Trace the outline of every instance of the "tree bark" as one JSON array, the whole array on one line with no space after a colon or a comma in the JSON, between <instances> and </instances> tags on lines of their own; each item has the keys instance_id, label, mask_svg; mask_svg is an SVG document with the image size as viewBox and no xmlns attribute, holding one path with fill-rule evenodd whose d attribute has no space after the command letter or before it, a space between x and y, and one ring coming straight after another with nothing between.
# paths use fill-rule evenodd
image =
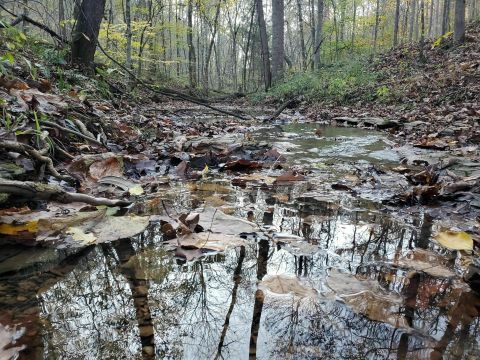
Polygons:
<instances>
[{"instance_id":1,"label":"tree bark","mask_svg":"<svg viewBox=\"0 0 480 360\"><path fill-rule=\"evenodd\" d=\"M214 22L212 28L212 35L207 52L204 67L204 87L206 94L208 94L209 88L209 69L210 61L215 41L217 30L220 13L222 0L219 0L217 4Z\"/></svg>"},{"instance_id":2,"label":"tree bark","mask_svg":"<svg viewBox=\"0 0 480 360\"><path fill-rule=\"evenodd\" d=\"M277 82L283 78L284 70L284 59L285 55L284 44L284 0L272 0L272 80L274 83Z\"/></svg>"},{"instance_id":3,"label":"tree bark","mask_svg":"<svg viewBox=\"0 0 480 360\"><path fill-rule=\"evenodd\" d=\"M307 60L306 49L304 34L303 14L302 11L303 11L302 6L302 0L297 0L297 6L298 18L300 37L300 42L302 61L302 69L305 70Z\"/></svg>"},{"instance_id":4,"label":"tree bark","mask_svg":"<svg viewBox=\"0 0 480 360\"><path fill-rule=\"evenodd\" d=\"M396 0L395 14L394 25L393 45L395 48L398 44L398 37L399 29L400 9L400 0Z\"/></svg>"},{"instance_id":5,"label":"tree bark","mask_svg":"<svg viewBox=\"0 0 480 360\"><path fill-rule=\"evenodd\" d=\"M314 54L314 66L316 70L320 70L320 49L323 39L323 33L324 11L324 0L318 0L317 5L317 15L316 24Z\"/></svg>"},{"instance_id":6,"label":"tree bark","mask_svg":"<svg viewBox=\"0 0 480 360\"><path fill-rule=\"evenodd\" d=\"M187 34L188 58L189 80L190 87L191 89L195 88L197 84L196 79L197 75L196 74L196 59L195 48L193 44L193 0L188 0L187 11L187 27L188 25Z\"/></svg>"},{"instance_id":7,"label":"tree bark","mask_svg":"<svg viewBox=\"0 0 480 360\"><path fill-rule=\"evenodd\" d=\"M413 40L415 28L415 23L417 14L416 13L417 0L413 0L412 5L410 21L409 34L409 42L412 42Z\"/></svg>"},{"instance_id":8,"label":"tree bark","mask_svg":"<svg viewBox=\"0 0 480 360\"><path fill-rule=\"evenodd\" d=\"M66 38L65 18L65 13L64 0L58 0L59 22L59 33L61 37Z\"/></svg>"},{"instance_id":9,"label":"tree bark","mask_svg":"<svg viewBox=\"0 0 480 360\"><path fill-rule=\"evenodd\" d=\"M261 45L261 50L263 66L263 72L264 78L265 90L268 90L271 86L272 81L272 77L270 61L270 54L268 44L268 37L267 33L262 0L256 0L257 13Z\"/></svg>"},{"instance_id":10,"label":"tree bark","mask_svg":"<svg viewBox=\"0 0 480 360\"><path fill-rule=\"evenodd\" d=\"M71 51L72 53L72 62L91 69L94 65L94 60L100 27L104 12L106 0L83 0L81 4L78 8L78 16L76 20L77 22L74 32Z\"/></svg>"},{"instance_id":11,"label":"tree bark","mask_svg":"<svg viewBox=\"0 0 480 360\"><path fill-rule=\"evenodd\" d=\"M444 0L443 14L442 19L442 35L447 33L449 29L450 8L450 0Z\"/></svg>"},{"instance_id":12,"label":"tree bark","mask_svg":"<svg viewBox=\"0 0 480 360\"><path fill-rule=\"evenodd\" d=\"M373 54L377 53L376 52L377 45L378 31L379 24L380 6L380 0L377 0L376 5L375 20L374 33L373 50Z\"/></svg>"},{"instance_id":13,"label":"tree bark","mask_svg":"<svg viewBox=\"0 0 480 360\"><path fill-rule=\"evenodd\" d=\"M455 3L455 13L454 36L454 41L458 44L460 44L464 42L465 38L465 0L456 0Z\"/></svg>"},{"instance_id":14,"label":"tree bark","mask_svg":"<svg viewBox=\"0 0 480 360\"><path fill-rule=\"evenodd\" d=\"M126 37L127 41L126 48L126 61L125 66L130 70L132 70L132 41L131 18L131 1L129 0L125 0L125 11L126 33ZM127 72L127 87L130 88L131 79Z\"/></svg>"}]
</instances>

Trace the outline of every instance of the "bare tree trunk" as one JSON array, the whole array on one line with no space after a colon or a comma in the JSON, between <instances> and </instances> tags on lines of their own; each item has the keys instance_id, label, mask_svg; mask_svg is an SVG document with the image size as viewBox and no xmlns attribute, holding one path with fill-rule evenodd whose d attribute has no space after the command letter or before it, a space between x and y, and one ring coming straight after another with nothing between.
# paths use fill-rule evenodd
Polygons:
<instances>
[{"instance_id":1,"label":"bare tree trunk","mask_svg":"<svg viewBox=\"0 0 480 360\"><path fill-rule=\"evenodd\" d=\"M105 8L105 4L106 0L83 0L81 4L78 8L78 16L72 43L72 62L91 68L94 64L94 60L100 27Z\"/></svg>"},{"instance_id":2,"label":"bare tree trunk","mask_svg":"<svg viewBox=\"0 0 480 360\"><path fill-rule=\"evenodd\" d=\"M298 18L300 37L300 42L302 61L302 69L305 70L307 60L306 49L305 41L304 36L304 32L303 15L302 10L303 12L302 5L302 0L297 0L297 6Z\"/></svg>"},{"instance_id":3,"label":"bare tree trunk","mask_svg":"<svg viewBox=\"0 0 480 360\"><path fill-rule=\"evenodd\" d=\"M425 63L426 61L424 49L425 41L425 7L424 0L421 0L420 7L421 5L421 25L420 44L420 62Z\"/></svg>"},{"instance_id":4,"label":"bare tree trunk","mask_svg":"<svg viewBox=\"0 0 480 360\"><path fill-rule=\"evenodd\" d=\"M189 78L189 83L191 89L195 88L197 83L196 80L196 59L195 48L193 44L193 0L188 0L187 11L187 22L188 26L187 33L188 58Z\"/></svg>"},{"instance_id":5,"label":"bare tree trunk","mask_svg":"<svg viewBox=\"0 0 480 360\"><path fill-rule=\"evenodd\" d=\"M255 11L255 6L253 6L251 12L250 25L248 29L247 42L245 50L244 59L243 72L242 77L243 91L246 92L247 90L247 69L248 57L251 40L252 31L253 27Z\"/></svg>"},{"instance_id":6,"label":"bare tree trunk","mask_svg":"<svg viewBox=\"0 0 480 360\"><path fill-rule=\"evenodd\" d=\"M317 5L317 14L316 25L315 38L314 55L314 59L315 69L318 70L320 69L320 53L321 53L320 49L323 39L323 33L324 11L324 0L318 0Z\"/></svg>"},{"instance_id":7,"label":"bare tree trunk","mask_svg":"<svg viewBox=\"0 0 480 360\"><path fill-rule=\"evenodd\" d=\"M465 40L465 0L455 0L455 26L453 36L453 38L457 44L462 44Z\"/></svg>"},{"instance_id":8,"label":"bare tree trunk","mask_svg":"<svg viewBox=\"0 0 480 360\"><path fill-rule=\"evenodd\" d=\"M126 34L125 34L127 42L126 45L126 61L125 65L127 69L132 70L132 41L131 18L131 4L130 0L125 0L125 14L126 30ZM127 86L129 89L131 81L130 76L131 75L127 74Z\"/></svg>"},{"instance_id":9,"label":"bare tree trunk","mask_svg":"<svg viewBox=\"0 0 480 360\"><path fill-rule=\"evenodd\" d=\"M284 42L285 35L284 34L284 0L272 0L272 81L277 82L282 79L284 71L284 59L285 55Z\"/></svg>"},{"instance_id":10,"label":"bare tree trunk","mask_svg":"<svg viewBox=\"0 0 480 360\"><path fill-rule=\"evenodd\" d=\"M433 32L433 16L435 0L431 0L430 9L429 17L429 21L428 36L431 37Z\"/></svg>"},{"instance_id":11,"label":"bare tree trunk","mask_svg":"<svg viewBox=\"0 0 480 360\"><path fill-rule=\"evenodd\" d=\"M417 0L413 0L412 4L410 21L409 36L408 38L409 42L412 42L413 40L415 28L415 23L417 14L416 12Z\"/></svg>"},{"instance_id":12,"label":"bare tree trunk","mask_svg":"<svg viewBox=\"0 0 480 360\"><path fill-rule=\"evenodd\" d=\"M393 45L394 47L398 45L398 37L399 29L400 9L400 0L396 0L395 15L394 22L394 26Z\"/></svg>"},{"instance_id":13,"label":"bare tree trunk","mask_svg":"<svg viewBox=\"0 0 480 360\"><path fill-rule=\"evenodd\" d=\"M379 24L380 6L380 0L377 0L376 5L375 20L374 33L373 50L373 54L377 53L376 52L377 45L378 31Z\"/></svg>"},{"instance_id":14,"label":"bare tree trunk","mask_svg":"<svg viewBox=\"0 0 480 360\"><path fill-rule=\"evenodd\" d=\"M355 39L356 20L357 8L356 0L353 0L353 12L352 27L351 42L351 46L352 50L354 49Z\"/></svg>"},{"instance_id":15,"label":"bare tree trunk","mask_svg":"<svg viewBox=\"0 0 480 360\"><path fill-rule=\"evenodd\" d=\"M268 44L268 39L265 20L263 6L263 0L256 0L257 13L260 36L261 46L262 59L263 63L263 71L265 87L265 90L268 90L271 86L272 81L272 77L270 61L270 56Z\"/></svg>"},{"instance_id":16,"label":"bare tree trunk","mask_svg":"<svg viewBox=\"0 0 480 360\"><path fill-rule=\"evenodd\" d=\"M444 0L443 14L442 21L442 35L447 33L449 31L449 27L450 7L450 0Z\"/></svg>"},{"instance_id":17,"label":"bare tree trunk","mask_svg":"<svg viewBox=\"0 0 480 360\"><path fill-rule=\"evenodd\" d=\"M314 70L315 68L315 48L316 40L315 42L316 36L316 31L315 10L315 0L310 0L310 12L311 32L311 44L312 52L311 65L311 69Z\"/></svg>"},{"instance_id":18,"label":"bare tree trunk","mask_svg":"<svg viewBox=\"0 0 480 360\"><path fill-rule=\"evenodd\" d=\"M206 93L208 94L209 88L209 66L213 48L215 43L215 39L217 32L218 22L220 14L221 4L222 0L219 0L217 4L215 16L214 21L212 28L212 35L207 52L204 67L204 88Z\"/></svg>"},{"instance_id":19,"label":"bare tree trunk","mask_svg":"<svg viewBox=\"0 0 480 360\"><path fill-rule=\"evenodd\" d=\"M65 13L64 0L58 0L59 23L59 32L60 36L66 39L67 35L66 37L65 18Z\"/></svg>"}]
</instances>

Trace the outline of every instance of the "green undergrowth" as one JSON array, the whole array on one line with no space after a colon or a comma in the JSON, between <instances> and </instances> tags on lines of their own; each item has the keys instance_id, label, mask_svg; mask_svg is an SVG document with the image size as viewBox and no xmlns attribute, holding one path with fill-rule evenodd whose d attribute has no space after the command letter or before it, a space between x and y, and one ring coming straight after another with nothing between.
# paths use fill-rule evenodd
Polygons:
<instances>
[{"instance_id":1,"label":"green undergrowth","mask_svg":"<svg viewBox=\"0 0 480 360\"><path fill-rule=\"evenodd\" d=\"M259 103L267 100L277 102L282 102L292 98L301 96L304 100L312 102L317 101L324 101L343 102L356 101L363 97L366 100L372 100L378 97L379 95L375 86L377 80L380 75L372 71L367 61L363 59L327 65L315 72L298 72L288 74L284 82L276 85L266 93L258 93L252 96L252 101ZM379 96L385 96L382 92Z\"/></svg>"}]
</instances>

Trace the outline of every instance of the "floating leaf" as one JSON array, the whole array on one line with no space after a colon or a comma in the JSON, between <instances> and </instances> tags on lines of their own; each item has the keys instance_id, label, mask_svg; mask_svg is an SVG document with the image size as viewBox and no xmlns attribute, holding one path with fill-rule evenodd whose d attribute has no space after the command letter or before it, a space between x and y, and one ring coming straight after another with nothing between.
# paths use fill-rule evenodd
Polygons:
<instances>
[{"instance_id":1,"label":"floating leaf","mask_svg":"<svg viewBox=\"0 0 480 360\"><path fill-rule=\"evenodd\" d=\"M38 229L38 221L33 221L23 224L0 224L0 234L7 235L18 235L23 232L25 232L36 233Z\"/></svg>"},{"instance_id":2,"label":"floating leaf","mask_svg":"<svg viewBox=\"0 0 480 360\"><path fill-rule=\"evenodd\" d=\"M275 294L276 295L292 295L296 297L303 298L317 298L317 291L314 289L301 283L296 276L284 275L266 275L263 279L258 286L260 290Z\"/></svg>"},{"instance_id":3,"label":"floating leaf","mask_svg":"<svg viewBox=\"0 0 480 360\"><path fill-rule=\"evenodd\" d=\"M96 238L94 234L90 233L85 233L81 228L75 227L71 227L67 229L66 233L71 235L73 239L74 240L86 245L93 244L96 240Z\"/></svg>"},{"instance_id":4,"label":"floating leaf","mask_svg":"<svg viewBox=\"0 0 480 360\"><path fill-rule=\"evenodd\" d=\"M129 193L132 195L138 196L143 194L144 192L144 191L141 185L137 185L128 189Z\"/></svg>"},{"instance_id":5,"label":"floating leaf","mask_svg":"<svg viewBox=\"0 0 480 360\"><path fill-rule=\"evenodd\" d=\"M465 232L460 232L448 230L448 231L439 232L434 238L439 244L446 248L453 250L473 250L473 241L472 236Z\"/></svg>"}]
</instances>

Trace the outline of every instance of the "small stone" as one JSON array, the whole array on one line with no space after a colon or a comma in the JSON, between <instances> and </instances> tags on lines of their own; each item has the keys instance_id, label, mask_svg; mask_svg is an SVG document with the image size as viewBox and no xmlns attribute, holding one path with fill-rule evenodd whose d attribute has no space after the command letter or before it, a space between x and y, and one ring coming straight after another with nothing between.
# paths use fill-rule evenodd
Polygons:
<instances>
[{"instance_id":1,"label":"small stone","mask_svg":"<svg viewBox=\"0 0 480 360\"><path fill-rule=\"evenodd\" d=\"M144 346L142 349L143 353L144 353L149 356L153 356L154 354L154 350L153 346Z\"/></svg>"},{"instance_id":2,"label":"small stone","mask_svg":"<svg viewBox=\"0 0 480 360\"><path fill-rule=\"evenodd\" d=\"M145 326L141 326L139 327L140 337L148 337L153 335L154 333L153 326L151 325L147 325Z\"/></svg>"}]
</instances>

